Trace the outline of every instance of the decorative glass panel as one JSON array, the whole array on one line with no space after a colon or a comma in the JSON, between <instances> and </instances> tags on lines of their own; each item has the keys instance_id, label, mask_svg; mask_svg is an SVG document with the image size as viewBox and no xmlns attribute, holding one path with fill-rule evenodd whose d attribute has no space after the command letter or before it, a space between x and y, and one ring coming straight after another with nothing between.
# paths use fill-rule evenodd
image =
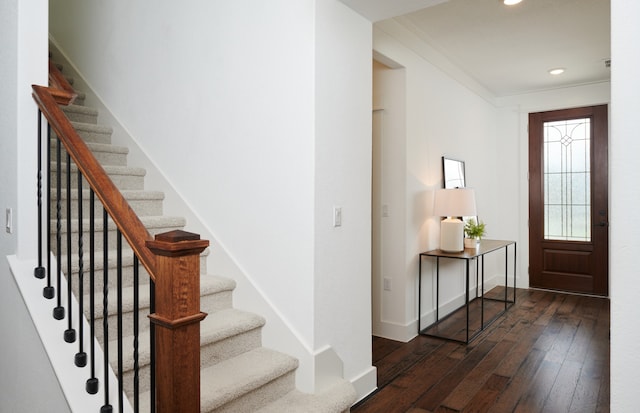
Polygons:
<instances>
[{"instance_id":1,"label":"decorative glass panel","mask_svg":"<svg viewBox=\"0 0 640 413\"><path fill-rule=\"evenodd\" d=\"M544 238L550 240L590 241L591 237L590 151L591 118L544 122Z\"/></svg>"}]
</instances>

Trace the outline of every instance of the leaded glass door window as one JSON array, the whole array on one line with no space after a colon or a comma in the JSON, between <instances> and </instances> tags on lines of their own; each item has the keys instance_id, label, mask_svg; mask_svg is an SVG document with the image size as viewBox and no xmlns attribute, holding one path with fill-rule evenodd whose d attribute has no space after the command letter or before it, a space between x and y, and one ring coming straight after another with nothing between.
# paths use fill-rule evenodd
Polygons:
<instances>
[{"instance_id":1,"label":"leaded glass door window","mask_svg":"<svg viewBox=\"0 0 640 413\"><path fill-rule=\"evenodd\" d=\"M591 125L591 118L574 119L548 122L544 122L544 146L543 150L544 164L544 238L548 240L583 241L591 241L591 216L590 185L591 173L590 169Z\"/></svg>"}]
</instances>

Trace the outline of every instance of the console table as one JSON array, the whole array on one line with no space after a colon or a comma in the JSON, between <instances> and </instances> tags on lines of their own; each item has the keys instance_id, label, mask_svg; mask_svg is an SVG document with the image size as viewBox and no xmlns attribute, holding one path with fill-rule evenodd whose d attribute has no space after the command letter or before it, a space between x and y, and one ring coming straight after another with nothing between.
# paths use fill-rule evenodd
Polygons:
<instances>
[{"instance_id":1,"label":"console table","mask_svg":"<svg viewBox=\"0 0 640 413\"><path fill-rule=\"evenodd\" d=\"M515 241L493 240L483 239L477 248L470 248L460 252L446 252L438 249L419 254L418 295L418 333L422 335L436 337L467 344L479 335L483 330L504 313L515 303L516 295L516 252L517 246ZM439 313L440 259L465 260L465 304L452 312L440 320ZM436 264L436 321L423 329L421 325L422 267L423 258L435 258ZM504 249L505 261L505 289L503 298L493 298L485 297L484 286L484 255ZM449 317L464 307L466 307L466 340L459 339L436 332L429 332L429 330L438 330L437 327ZM470 301L480 300L480 324L479 329L470 335L469 322L470 300L470 263L476 260L476 296ZM485 323L484 317L485 307L485 300L496 301L504 304L504 308L497 314ZM511 245L513 252L513 299L508 298L508 277L509 249ZM479 267L481 276L481 284L478 283ZM482 287L479 295L478 286Z\"/></svg>"}]
</instances>

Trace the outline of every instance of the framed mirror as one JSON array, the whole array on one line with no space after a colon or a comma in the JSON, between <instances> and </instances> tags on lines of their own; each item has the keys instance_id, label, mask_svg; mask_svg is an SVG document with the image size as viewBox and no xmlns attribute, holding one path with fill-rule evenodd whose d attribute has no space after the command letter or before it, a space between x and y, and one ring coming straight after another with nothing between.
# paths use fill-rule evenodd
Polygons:
<instances>
[{"instance_id":1,"label":"framed mirror","mask_svg":"<svg viewBox=\"0 0 640 413\"><path fill-rule=\"evenodd\" d=\"M465 169L465 162L444 156L442 158L443 180L443 188L447 189L464 188L466 187ZM477 216L465 216L459 218L466 224L470 219L474 219L477 223L479 221Z\"/></svg>"},{"instance_id":2,"label":"framed mirror","mask_svg":"<svg viewBox=\"0 0 640 413\"><path fill-rule=\"evenodd\" d=\"M445 189L458 188L464 188L466 183L465 182L465 166L464 162L443 156L442 158L443 178L444 181L443 186Z\"/></svg>"}]
</instances>

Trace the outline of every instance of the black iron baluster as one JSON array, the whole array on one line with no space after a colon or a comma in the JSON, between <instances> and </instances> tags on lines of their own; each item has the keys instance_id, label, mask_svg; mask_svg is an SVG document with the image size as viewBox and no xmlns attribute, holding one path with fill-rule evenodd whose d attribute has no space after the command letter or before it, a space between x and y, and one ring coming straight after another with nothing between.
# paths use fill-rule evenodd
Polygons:
<instances>
[{"instance_id":1,"label":"black iron baluster","mask_svg":"<svg viewBox=\"0 0 640 413\"><path fill-rule=\"evenodd\" d=\"M43 233L43 229L42 222L43 218L42 209L42 113L40 109L38 109L38 124L37 131L38 135L37 144L37 212L38 234L38 265L34 270L34 276L39 279L43 279L45 276L45 269L43 266L42 258L43 254L43 243L42 239Z\"/></svg>"},{"instance_id":2,"label":"black iron baluster","mask_svg":"<svg viewBox=\"0 0 640 413\"><path fill-rule=\"evenodd\" d=\"M137 255L134 253L133 260L133 298L134 302L133 323L133 347L134 369L134 412L139 413L139 336L139 319L138 315L139 307L139 261Z\"/></svg>"},{"instance_id":3,"label":"black iron baluster","mask_svg":"<svg viewBox=\"0 0 640 413\"><path fill-rule=\"evenodd\" d=\"M108 327L108 215L106 209L103 208L103 274L103 321L104 363L103 367L104 373L104 379L105 403L101 408L101 413L109 413L113 411L112 407L109 403L109 354Z\"/></svg>"},{"instance_id":4,"label":"black iron baluster","mask_svg":"<svg viewBox=\"0 0 640 413\"><path fill-rule=\"evenodd\" d=\"M95 221L95 194L92 189L90 189L89 200L90 215L89 222L89 241L90 281L90 353L90 377L86 383L86 391L90 394L96 394L98 391L98 386L99 382L95 374Z\"/></svg>"},{"instance_id":5,"label":"black iron baluster","mask_svg":"<svg viewBox=\"0 0 640 413\"><path fill-rule=\"evenodd\" d=\"M47 123L47 195L47 233L47 247L46 251L47 259L47 284L43 289L43 296L48 299L52 299L55 295L55 290L51 283L51 209L51 192L52 188L51 177L51 129L50 124Z\"/></svg>"},{"instance_id":6,"label":"black iron baluster","mask_svg":"<svg viewBox=\"0 0 640 413\"><path fill-rule=\"evenodd\" d=\"M123 301L122 270L122 232L117 228L117 360L118 366L117 370L118 384L118 403L119 411L123 412L123 324L122 305Z\"/></svg>"},{"instance_id":7,"label":"black iron baluster","mask_svg":"<svg viewBox=\"0 0 640 413\"><path fill-rule=\"evenodd\" d=\"M62 320L65 315L65 311L61 301L61 276L62 272L61 265L61 194L61 188L62 184L61 179L61 143L59 139L57 139L56 144L56 193L56 254L57 262L56 275L57 279L56 281L57 285L56 287L58 292L57 297L57 305L53 311L53 317L58 320Z\"/></svg>"},{"instance_id":8,"label":"black iron baluster","mask_svg":"<svg viewBox=\"0 0 640 413\"><path fill-rule=\"evenodd\" d=\"M67 199L66 211L67 223L67 300L68 322L68 327L64 334L64 340L68 343L73 343L76 339L76 333L72 325L72 255L72 244L71 205L71 158L68 152L67 153L66 159L67 163L66 195Z\"/></svg>"},{"instance_id":9,"label":"black iron baluster","mask_svg":"<svg viewBox=\"0 0 640 413\"><path fill-rule=\"evenodd\" d=\"M82 174L79 168L77 174L77 184L78 198L77 202L78 206L78 267L78 299L79 303L78 308L78 324L79 346L79 350L75 357L75 364L79 367L85 367L87 363L87 355L84 349L84 332L83 321L84 299L84 256L83 233L83 214L82 179Z\"/></svg>"}]
</instances>

